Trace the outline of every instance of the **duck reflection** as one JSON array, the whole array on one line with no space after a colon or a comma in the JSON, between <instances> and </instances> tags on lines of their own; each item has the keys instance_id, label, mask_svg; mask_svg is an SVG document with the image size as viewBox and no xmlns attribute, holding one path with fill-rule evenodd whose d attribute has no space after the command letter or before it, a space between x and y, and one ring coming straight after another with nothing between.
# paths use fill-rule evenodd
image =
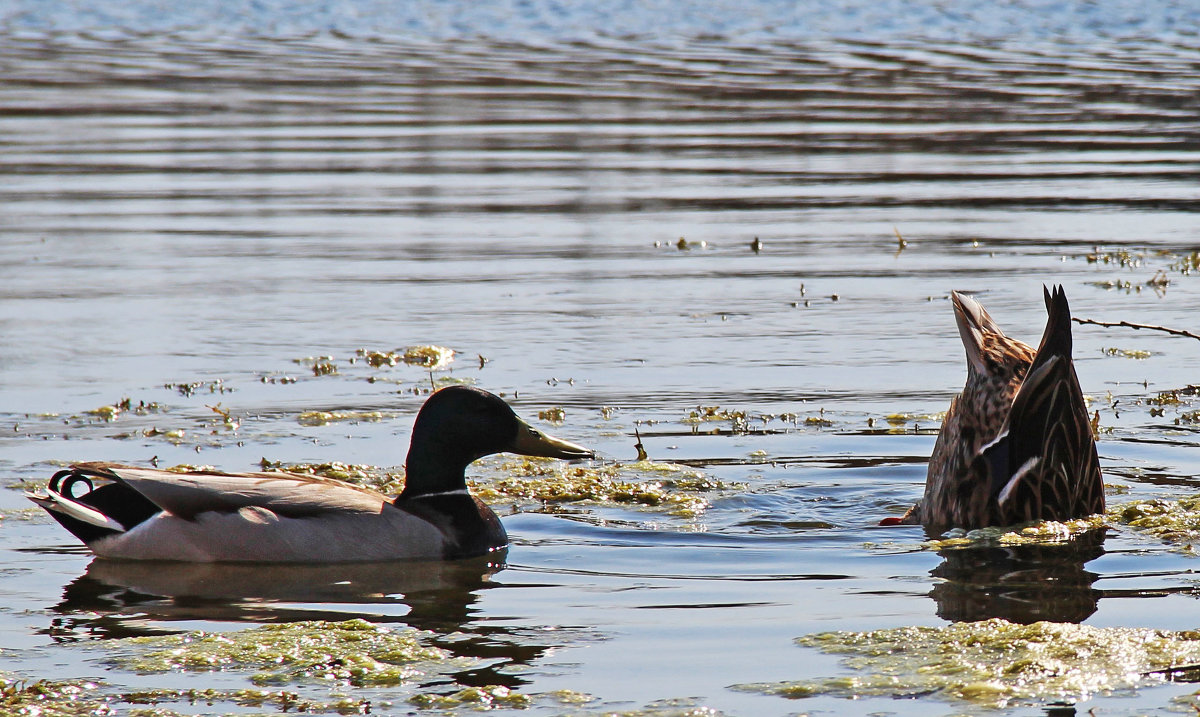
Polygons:
<instances>
[{"instance_id":1,"label":"duck reflection","mask_svg":"<svg viewBox=\"0 0 1200 717\"><path fill-rule=\"evenodd\" d=\"M1084 569L1085 564L1103 554L1104 530L1094 530L1065 542L1003 546L973 547L938 551L944 561L930 573L943 580L934 585L930 595L937 603L937 615L947 620L964 622L1000 618L1016 623L1029 624L1040 620L1080 623L1096 611L1101 591L1092 587L1099 575Z\"/></svg>"},{"instance_id":2,"label":"duck reflection","mask_svg":"<svg viewBox=\"0 0 1200 717\"><path fill-rule=\"evenodd\" d=\"M85 573L65 587L62 600L52 608L63 617L55 618L46 633L58 641L170 634L175 632L168 623L184 621L275 623L308 620L344 620L358 618L381 623L398 623L435 633L430 642L457 655L492 661L489 667L456 675L458 683L518 686L526 681L495 670L509 663L526 664L546 652L551 645L529 644L523 631L474 623L480 592L496 586L491 577L504 568L503 554L477 558L449 561L308 565L171 563L93 559Z\"/></svg>"}]
</instances>

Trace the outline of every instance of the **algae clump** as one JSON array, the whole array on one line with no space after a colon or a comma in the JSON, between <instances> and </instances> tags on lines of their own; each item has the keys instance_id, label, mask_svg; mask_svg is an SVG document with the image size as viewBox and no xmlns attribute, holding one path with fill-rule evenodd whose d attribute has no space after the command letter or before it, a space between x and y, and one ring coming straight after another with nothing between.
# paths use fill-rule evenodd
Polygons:
<instances>
[{"instance_id":1,"label":"algae clump","mask_svg":"<svg viewBox=\"0 0 1200 717\"><path fill-rule=\"evenodd\" d=\"M421 366L430 370L444 370L454 359L455 351L449 348L435 345L410 346L404 349L400 360L409 365Z\"/></svg>"},{"instance_id":2,"label":"algae clump","mask_svg":"<svg viewBox=\"0 0 1200 717\"><path fill-rule=\"evenodd\" d=\"M108 703L94 698L97 685L91 683L69 682L56 682L44 680L28 683L0 678L0 714L11 715L30 715L40 717L77 717L81 715L98 715L117 714Z\"/></svg>"},{"instance_id":3,"label":"algae clump","mask_svg":"<svg viewBox=\"0 0 1200 717\"><path fill-rule=\"evenodd\" d=\"M516 499L537 500L545 503L594 502L662 508L674 514L686 517L695 517L703 513L709 505L706 493L723 491L743 487L710 478L698 471L673 464L648 461L594 466L573 466L552 459L519 458L504 459L493 465L502 475L486 481L471 480L473 493L488 502Z\"/></svg>"},{"instance_id":4,"label":"algae clump","mask_svg":"<svg viewBox=\"0 0 1200 717\"><path fill-rule=\"evenodd\" d=\"M525 500L546 503L588 502L662 509L683 517L697 517L708 508L710 494L745 489L745 485L714 479L697 470L675 464L645 460L596 466L575 466L553 459L505 457L483 459L475 464L485 475L468 479L473 494L490 503ZM399 494L404 488L404 469L335 462L318 464L274 462L264 458L259 462L262 470L321 476L367 487L388 495Z\"/></svg>"},{"instance_id":5,"label":"algae clump","mask_svg":"<svg viewBox=\"0 0 1200 717\"><path fill-rule=\"evenodd\" d=\"M420 708L445 710L461 706L472 706L476 708L488 709L502 707L522 709L530 707L533 703L532 697L513 691L506 686L498 686L467 687L448 695L432 694L426 693L413 696L409 701Z\"/></svg>"},{"instance_id":6,"label":"algae clump","mask_svg":"<svg viewBox=\"0 0 1200 717\"><path fill-rule=\"evenodd\" d=\"M1188 554L1196 553L1194 545L1200 538L1200 495L1174 499L1151 498L1110 506L1104 514L1065 521L1044 521L1014 526L990 527L967 531L955 529L946 532L940 539L925 541L920 546L933 551L960 548L1067 542L1085 533L1102 528L1127 526L1170 545L1176 550Z\"/></svg>"},{"instance_id":7,"label":"algae clump","mask_svg":"<svg viewBox=\"0 0 1200 717\"><path fill-rule=\"evenodd\" d=\"M196 631L178 635L129 638L125 644L149 649L119 660L121 666L139 673L241 669L259 670L251 678L256 684L276 684L302 680L337 680L356 685L392 686L451 668L462 668L472 661L454 657L445 650L423 644L424 633L416 631L397 631L358 619L342 622L314 621L262 626L229 633Z\"/></svg>"},{"instance_id":8,"label":"algae clump","mask_svg":"<svg viewBox=\"0 0 1200 717\"><path fill-rule=\"evenodd\" d=\"M1115 523L1129 526L1142 533L1147 534L1172 545L1183 552L1194 553L1193 543L1200 538L1200 495L1173 500L1157 499L1139 500L1109 508L1108 518Z\"/></svg>"},{"instance_id":9,"label":"algae clump","mask_svg":"<svg viewBox=\"0 0 1200 717\"><path fill-rule=\"evenodd\" d=\"M296 418L299 423L306 426L321 426L337 422L379 422L385 420L388 416L379 411L314 411L301 412Z\"/></svg>"},{"instance_id":10,"label":"algae clump","mask_svg":"<svg viewBox=\"0 0 1200 717\"><path fill-rule=\"evenodd\" d=\"M967 531L957 528L947 531L940 539L925 541L921 546L927 549L936 550L990 546L1005 546L1068 542L1088 532L1102 528L1106 525L1105 516L1098 514L1087 517L1063 521L1042 521L1011 526L992 526Z\"/></svg>"},{"instance_id":11,"label":"algae clump","mask_svg":"<svg viewBox=\"0 0 1200 717\"><path fill-rule=\"evenodd\" d=\"M830 632L798 637L797 644L844 656L842 664L854 673L848 676L792 682L737 685L733 688L795 698L821 695L845 697L912 697L930 695L942 699L998 708L1017 702L1051 699L1080 700L1097 693L1125 690L1163 680L1158 671L1200 661L1200 631L1179 632L1141 628L1105 628L1067 623L1040 622L1024 625L993 619L979 622L956 623L940 627L905 627L862 632Z\"/></svg>"}]
</instances>

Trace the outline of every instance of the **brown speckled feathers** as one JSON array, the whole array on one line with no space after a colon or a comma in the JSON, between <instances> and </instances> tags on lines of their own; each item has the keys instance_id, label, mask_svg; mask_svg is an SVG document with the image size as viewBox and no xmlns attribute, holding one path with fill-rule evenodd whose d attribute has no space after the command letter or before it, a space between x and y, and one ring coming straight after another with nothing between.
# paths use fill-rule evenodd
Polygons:
<instances>
[{"instance_id":1,"label":"brown speckled feathers","mask_svg":"<svg viewBox=\"0 0 1200 717\"><path fill-rule=\"evenodd\" d=\"M930 458L925 493L901 521L939 531L955 527L971 529L992 525L1007 525L1041 519L1064 520L1104 511L1104 498L1100 467L1083 396L1071 359L1072 342L1069 306L1060 286L1044 292L1049 318L1038 350L1005 335L982 307L967 295L952 293L956 317L968 360L968 377L963 390L951 403Z\"/></svg>"}]
</instances>

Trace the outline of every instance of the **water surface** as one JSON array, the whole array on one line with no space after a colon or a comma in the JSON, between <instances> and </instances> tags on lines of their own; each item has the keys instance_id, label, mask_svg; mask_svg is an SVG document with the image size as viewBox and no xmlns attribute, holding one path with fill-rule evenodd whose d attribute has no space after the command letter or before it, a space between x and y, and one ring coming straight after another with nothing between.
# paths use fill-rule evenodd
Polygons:
<instances>
[{"instance_id":1,"label":"water surface","mask_svg":"<svg viewBox=\"0 0 1200 717\"><path fill-rule=\"evenodd\" d=\"M1084 553L942 555L921 548L919 531L874 527L919 497L938 419L966 373L947 292L972 289L1010 333L1035 343L1043 327L1042 284L1063 283L1076 316L1194 329L1200 289L1183 264L1198 236L1200 50L1185 40L1066 42L787 39L399 39L331 34L218 40L198 32L89 34L68 28L57 34L13 32L0 43L0 466L10 487L45 477L64 461L99 459L253 469L261 460L399 465L430 375L420 367L371 368L355 352L437 343L459 352L448 377L505 394L519 412L547 430L600 449L606 461L632 461L636 426L652 459L678 462L726 485L699 514L604 502L500 502L513 545L505 563L241 571L97 563L13 490L3 491L1 670L20 676L102 680L107 695L167 686L245 687L247 673L141 675L116 665L106 645L130 636L350 617L431 631L435 643L478 662L439 680L363 693L405 712L410 694L497 683L536 696L567 688L594 698L578 708L539 697L534 712L707 708L732 714L853 713L925 714L966 709L937 699L789 700L728 687L841 675L836 658L792 643L799 635L1002 617L1169 629L1195 628L1194 559L1126 528ZM1160 333L1076 326L1076 366L1102 426L1099 450L1114 501L1191 495L1200 457L1190 396L1159 411L1144 399L1196 382L1197 343ZM1081 702L1106 714L1162 713L1188 685L1169 685ZM1062 592L1001 589L1008 574L1043 569ZM301 422L306 411L378 412L373 421ZM89 411L126 399L158 408L105 419ZM330 356L339 373L315 376L309 358ZM692 421L718 406L743 418ZM503 471L494 460L475 470L484 484ZM1042 714L1040 704L1020 704L1013 713ZM536 417L561 407L561 423Z\"/></svg>"}]
</instances>

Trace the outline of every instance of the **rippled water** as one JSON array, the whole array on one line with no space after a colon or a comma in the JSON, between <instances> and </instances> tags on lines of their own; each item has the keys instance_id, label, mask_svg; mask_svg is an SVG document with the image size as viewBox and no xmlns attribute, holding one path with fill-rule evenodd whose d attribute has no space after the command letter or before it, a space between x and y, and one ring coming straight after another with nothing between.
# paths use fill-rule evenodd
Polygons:
<instances>
[{"instance_id":1,"label":"rippled water","mask_svg":"<svg viewBox=\"0 0 1200 717\"><path fill-rule=\"evenodd\" d=\"M132 33L12 34L0 43L0 463L7 485L43 478L63 461L98 459L252 469L261 460L399 465L429 375L418 367L369 368L354 351L439 343L459 352L449 375L507 395L523 416L562 407L563 422L538 424L623 462L633 460L636 425L652 458L684 464L728 485L700 515L608 502L500 502L513 544L506 563L243 571L96 563L13 490L2 493L0 669L20 676L101 679L110 694L167 686L245 687L247 674L144 676L112 665L107 638L304 619L356 617L431 630L436 643L479 663L437 683L368 692L401 707L412 692L501 683L536 696L566 688L596 697L580 710L668 708L673 700L738 714L954 712L963 706L931 699L789 700L728 687L842 674L836 658L793 643L802 634L1001 617L1177 629L1195 628L1194 559L1126 529L1085 555L942 555L921 549L918 531L874 527L919 496L938 418L965 374L947 291L973 289L1004 328L1033 343L1044 325L1041 284L1063 283L1076 316L1195 329L1200 287L1181 265L1200 237L1200 50L1186 42L1113 42L1088 45L845 40L517 42L365 39L323 35L275 41ZM1200 459L1190 396L1158 413L1144 398L1196 382L1197 343L1159 333L1076 326L1077 370L1104 429L1098 446L1108 482L1129 487L1109 501L1190 495ZM1084 701L1110 715L1165 709L1185 684ZM1061 592L1003 588L1014 570L1041 570L1065 586ZM162 408L109 421L87 411L128 398ZM305 411L381 412L377 420L313 424L297 419ZM710 406L746 413L747 420L689 421ZM340 373L317 376L301 358L331 355ZM485 484L502 471L491 461L477 470ZM231 412L240 427L225 427L211 407ZM567 710L554 701L535 701L535 712Z\"/></svg>"}]
</instances>

